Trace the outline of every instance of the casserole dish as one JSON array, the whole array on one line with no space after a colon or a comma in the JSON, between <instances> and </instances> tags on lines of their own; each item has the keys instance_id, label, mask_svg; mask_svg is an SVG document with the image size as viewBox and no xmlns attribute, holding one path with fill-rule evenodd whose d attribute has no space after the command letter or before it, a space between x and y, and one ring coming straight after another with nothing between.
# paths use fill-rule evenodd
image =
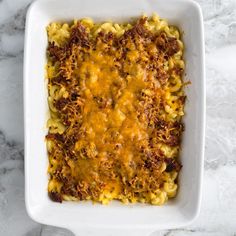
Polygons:
<instances>
[{"instance_id":1,"label":"casserole dish","mask_svg":"<svg viewBox=\"0 0 236 236\"><path fill-rule=\"evenodd\" d=\"M25 198L27 211L31 218L40 223L68 228L78 235L127 235L145 235L156 230L171 228L182 227L192 222L198 214L200 208L203 162L205 113L204 55L202 14L200 8L196 3L186 0L175 0L171 1L157 0L118 0L89 0L85 1L79 0L41 0L33 3L28 11L26 22L25 43L24 74L25 157ZM47 82L45 78L45 72L47 39L46 26L52 21L70 21L76 18L90 17L99 22L110 20L119 22L128 21L134 17L138 17L144 13L151 15L154 11L162 17L168 19L169 23L178 26L183 32L183 40L185 44L186 80L191 80L191 85L186 89L187 101L185 107L186 114L184 120L186 129L184 133L182 142L181 161L183 165L179 180L180 189L176 198L162 207L140 204L124 205L115 201L106 206L89 202L63 202L63 204L52 202L48 197L47 191L48 177L47 173L48 161L45 138L47 132L46 123L49 114L47 100Z\"/></svg>"}]
</instances>

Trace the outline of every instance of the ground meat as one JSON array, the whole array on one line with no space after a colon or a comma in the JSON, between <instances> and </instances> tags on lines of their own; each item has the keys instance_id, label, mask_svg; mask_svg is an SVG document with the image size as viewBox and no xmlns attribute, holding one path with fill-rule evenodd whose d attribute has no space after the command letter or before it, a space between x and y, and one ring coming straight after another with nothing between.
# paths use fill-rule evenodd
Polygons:
<instances>
[{"instance_id":1,"label":"ground meat","mask_svg":"<svg viewBox=\"0 0 236 236\"><path fill-rule=\"evenodd\" d=\"M144 38L148 39L147 38L151 39L153 35L152 34L144 25L147 20L147 18L145 17L143 18L142 18L130 29L125 32L123 36L120 37L119 42L121 42L121 44L123 44L125 43L127 38L134 38L138 36L139 37Z\"/></svg>"},{"instance_id":2,"label":"ground meat","mask_svg":"<svg viewBox=\"0 0 236 236\"><path fill-rule=\"evenodd\" d=\"M79 21L76 26L72 29L71 34L69 41L69 45L76 44L78 44L82 46L82 47L86 47L88 48L90 47L90 43L89 39L88 34L86 31L86 29Z\"/></svg>"},{"instance_id":3,"label":"ground meat","mask_svg":"<svg viewBox=\"0 0 236 236\"><path fill-rule=\"evenodd\" d=\"M63 134L56 133L54 134L50 133L46 135L46 139L56 140L60 142L64 142L65 141L64 138Z\"/></svg>"},{"instance_id":4,"label":"ground meat","mask_svg":"<svg viewBox=\"0 0 236 236\"><path fill-rule=\"evenodd\" d=\"M176 123L175 121L173 127L177 129L180 134L183 130L184 132L184 124L180 122L176 121ZM185 96L181 96L184 97L185 100L186 96Z\"/></svg>"},{"instance_id":5,"label":"ground meat","mask_svg":"<svg viewBox=\"0 0 236 236\"><path fill-rule=\"evenodd\" d=\"M172 56L180 50L180 48L178 42L175 38L169 37L166 35L167 34L163 32L157 36L155 40L157 47L162 51L168 56Z\"/></svg>"},{"instance_id":6,"label":"ground meat","mask_svg":"<svg viewBox=\"0 0 236 236\"><path fill-rule=\"evenodd\" d=\"M176 161L176 159L172 158L166 158L165 161L167 166L165 171L168 172L170 172L174 170L178 172L179 172L182 166L181 164Z\"/></svg>"},{"instance_id":7,"label":"ground meat","mask_svg":"<svg viewBox=\"0 0 236 236\"><path fill-rule=\"evenodd\" d=\"M167 136L164 141L164 143L172 147L175 146L179 145L180 143L180 137L174 135L170 135L167 139Z\"/></svg>"},{"instance_id":8,"label":"ground meat","mask_svg":"<svg viewBox=\"0 0 236 236\"><path fill-rule=\"evenodd\" d=\"M181 134L184 129L184 125L180 122L169 122L162 120L159 120L155 121L155 131L154 131L157 138L164 143L170 146L175 146L179 144L181 140Z\"/></svg>"},{"instance_id":9,"label":"ground meat","mask_svg":"<svg viewBox=\"0 0 236 236\"><path fill-rule=\"evenodd\" d=\"M55 202L59 202L62 203L62 198L61 194L57 192L52 191L47 194L49 194L49 198L53 201Z\"/></svg>"},{"instance_id":10,"label":"ground meat","mask_svg":"<svg viewBox=\"0 0 236 236\"><path fill-rule=\"evenodd\" d=\"M56 46L54 42L53 43L49 43L48 49L47 49L49 57L50 57L54 60L61 61L65 59L67 54L67 48L65 47L60 47Z\"/></svg>"},{"instance_id":11,"label":"ground meat","mask_svg":"<svg viewBox=\"0 0 236 236\"><path fill-rule=\"evenodd\" d=\"M62 84L63 85L67 85L69 81L64 77L62 76L59 76L52 78L50 82L53 84L51 85L58 85Z\"/></svg>"},{"instance_id":12,"label":"ground meat","mask_svg":"<svg viewBox=\"0 0 236 236\"><path fill-rule=\"evenodd\" d=\"M100 39L103 43L110 44L111 44L115 36L114 35L112 32L105 33L103 31L99 32L99 33L97 37L97 39Z\"/></svg>"},{"instance_id":13,"label":"ground meat","mask_svg":"<svg viewBox=\"0 0 236 236\"><path fill-rule=\"evenodd\" d=\"M68 183L64 183L63 187L62 185L61 191L63 194L75 197L79 197L78 191L77 190L77 186L75 184L71 184L69 181Z\"/></svg>"},{"instance_id":14,"label":"ground meat","mask_svg":"<svg viewBox=\"0 0 236 236\"><path fill-rule=\"evenodd\" d=\"M180 50L179 44L178 43L176 39L174 38L172 38L168 37L167 43L166 47L167 46L166 52L168 56L172 56Z\"/></svg>"},{"instance_id":15,"label":"ground meat","mask_svg":"<svg viewBox=\"0 0 236 236\"><path fill-rule=\"evenodd\" d=\"M181 96L179 99L179 101L182 103L180 104L185 104L186 98L186 96Z\"/></svg>"},{"instance_id":16,"label":"ground meat","mask_svg":"<svg viewBox=\"0 0 236 236\"><path fill-rule=\"evenodd\" d=\"M160 130L161 129L166 129L167 125L168 125L166 121L158 119L155 123L155 125L156 129Z\"/></svg>"},{"instance_id":17,"label":"ground meat","mask_svg":"<svg viewBox=\"0 0 236 236\"><path fill-rule=\"evenodd\" d=\"M166 34L164 33L162 33L158 35L155 40L157 47L163 51L165 50L166 44Z\"/></svg>"},{"instance_id":18,"label":"ground meat","mask_svg":"<svg viewBox=\"0 0 236 236\"><path fill-rule=\"evenodd\" d=\"M55 107L60 111L62 111L68 103L69 101L69 100L65 98L61 98L55 102Z\"/></svg>"},{"instance_id":19,"label":"ground meat","mask_svg":"<svg viewBox=\"0 0 236 236\"><path fill-rule=\"evenodd\" d=\"M144 151L145 157L144 163L144 167L150 170L155 171L153 170L158 171L160 169L163 162L163 157L164 159L163 153L159 150L158 150L149 149Z\"/></svg>"}]
</instances>

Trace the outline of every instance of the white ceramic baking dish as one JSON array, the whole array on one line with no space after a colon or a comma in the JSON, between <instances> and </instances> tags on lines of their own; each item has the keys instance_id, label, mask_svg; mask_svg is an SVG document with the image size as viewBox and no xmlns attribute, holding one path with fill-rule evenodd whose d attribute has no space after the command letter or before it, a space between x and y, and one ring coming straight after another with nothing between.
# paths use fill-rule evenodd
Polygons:
<instances>
[{"instance_id":1,"label":"white ceramic baking dish","mask_svg":"<svg viewBox=\"0 0 236 236\"><path fill-rule=\"evenodd\" d=\"M25 135L25 197L27 211L31 218L40 223L68 228L78 235L126 235L143 236L156 230L171 228L182 227L192 222L199 213L200 206L203 166L205 111L204 51L203 21L200 7L195 2L187 0L87 0L41 0L33 3L29 8L26 21L24 69L24 101ZM185 45L186 79L191 81L191 85L187 89L186 115L184 121L186 129L184 133L182 146L181 161L183 165L179 180L179 189L178 196L163 206L156 206L136 204L132 205L124 205L118 202L113 202L107 206L82 202L63 202L62 204L53 202L48 198L47 191L48 176L47 172L48 160L45 142L46 122L48 116L47 93L45 75L47 36L45 28L51 21L69 21L75 18L91 17L96 21L114 20L119 22L128 20L132 17L137 17L145 13L150 16L154 11L163 18L167 18L171 24L178 25L183 32L183 38Z\"/></svg>"}]
</instances>

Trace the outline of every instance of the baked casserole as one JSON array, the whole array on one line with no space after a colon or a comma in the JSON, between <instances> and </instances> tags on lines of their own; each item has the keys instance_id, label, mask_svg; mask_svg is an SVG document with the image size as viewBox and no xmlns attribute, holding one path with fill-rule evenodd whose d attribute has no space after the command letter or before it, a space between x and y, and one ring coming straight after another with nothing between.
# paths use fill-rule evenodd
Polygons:
<instances>
[{"instance_id":1,"label":"baked casserole","mask_svg":"<svg viewBox=\"0 0 236 236\"><path fill-rule=\"evenodd\" d=\"M111 22L95 23L89 18L76 20L71 24L52 23L47 27L48 37L47 62L48 100L50 115L47 125L49 129L46 139L49 161L48 173L50 177L48 187L49 196L53 201L60 202L64 200L90 200L105 204L114 199L127 203L139 202L160 205L164 204L168 199L176 196L178 186L177 179L181 166L179 159L181 136L184 129L182 121L185 99L183 76L184 71L183 50L183 44L179 30L154 14L151 18L144 16L131 23L119 24Z\"/></svg>"}]
</instances>

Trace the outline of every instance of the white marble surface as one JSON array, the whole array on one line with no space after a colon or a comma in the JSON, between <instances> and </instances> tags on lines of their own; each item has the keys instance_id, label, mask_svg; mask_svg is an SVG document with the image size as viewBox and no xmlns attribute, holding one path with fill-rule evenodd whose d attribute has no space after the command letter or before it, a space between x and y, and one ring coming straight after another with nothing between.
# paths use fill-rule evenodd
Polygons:
<instances>
[{"instance_id":1,"label":"white marble surface","mask_svg":"<svg viewBox=\"0 0 236 236\"><path fill-rule=\"evenodd\" d=\"M236 235L236 0L198 0L203 9L205 25L206 63L207 98L207 116L205 157L204 190L200 216L192 225L186 228L156 232L151 236L187 236L191 235L198 236L221 236ZM70 232L66 230L38 224L32 221L27 215L24 203L23 136L22 68L23 62L24 26L25 14L31 0L0 0L0 236L72 236Z\"/></svg>"}]
</instances>

